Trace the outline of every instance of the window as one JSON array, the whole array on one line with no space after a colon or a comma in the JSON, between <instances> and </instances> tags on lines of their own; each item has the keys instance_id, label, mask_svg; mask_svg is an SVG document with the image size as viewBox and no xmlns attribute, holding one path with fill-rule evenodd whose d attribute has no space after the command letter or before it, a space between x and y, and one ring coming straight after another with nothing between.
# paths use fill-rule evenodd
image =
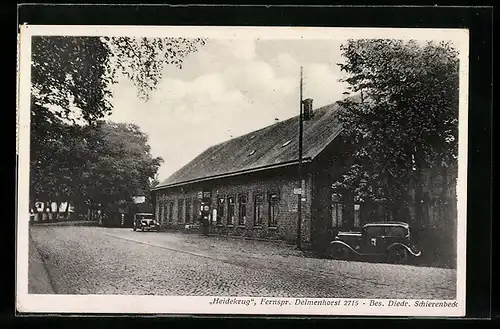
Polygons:
<instances>
[{"instance_id":1,"label":"window","mask_svg":"<svg viewBox=\"0 0 500 329\"><path fill-rule=\"evenodd\" d=\"M222 224L222 218L224 218L224 212L225 200L223 197L219 197L217 203L217 214L216 221L217 225L218 225Z\"/></svg>"},{"instance_id":2,"label":"window","mask_svg":"<svg viewBox=\"0 0 500 329\"><path fill-rule=\"evenodd\" d=\"M368 236L380 237L385 235L385 228L382 226L370 226L366 228L366 232Z\"/></svg>"},{"instance_id":3,"label":"window","mask_svg":"<svg viewBox=\"0 0 500 329\"><path fill-rule=\"evenodd\" d=\"M177 211L178 222L182 222L182 217L184 214L184 201L183 199L179 199L178 202L178 213Z\"/></svg>"},{"instance_id":4,"label":"window","mask_svg":"<svg viewBox=\"0 0 500 329\"><path fill-rule=\"evenodd\" d=\"M354 213L353 211L354 219L354 227L360 227L361 225L361 205L363 201L362 197L356 196L354 198Z\"/></svg>"},{"instance_id":5,"label":"window","mask_svg":"<svg viewBox=\"0 0 500 329\"><path fill-rule=\"evenodd\" d=\"M228 200L228 210L227 225L232 225L234 224L235 208L235 201L234 197L229 197Z\"/></svg>"},{"instance_id":6,"label":"window","mask_svg":"<svg viewBox=\"0 0 500 329\"><path fill-rule=\"evenodd\" d=\"M268 226L271 227L276 227L277 225L277 207L278 199L277 194L270 194L268 198L269 211L268 212Z\"/></svg>"},{"instance_id":7,"label":"window","mask_svg":"<svg viewBox=\"0 0 500 329\"><path fill-rule=\"evenodd\" d=\"M160 223L164 223L165 216L164 211L165 213L165 208L163 204L160 204L159 209L159 219Z\"/></svg>"},{"instance_id":8,"label":"window","mask_svg":"<svg viewBox=\"0 0 500 329\"><path fill-rule=\"evenodd\" d=\"M201 204L199 199L195 199L193 204L194 206L194 214L193 223L195 219L197 221L198 221L201 214L200 210Z\"/></svg>"},{"instance_id":9,"label":"window","mask_svg":"<svg viewBox=\"0 0 500 329\"><path fill-rule=\"evenodd\" d=\"M239 198L239 215L238 220L239 218L238 224L241 225L245 225L247 213L246 210L246 205L247 199L246 195L241 195Z\"/></svg>"},{"instance_id":10,"label":"window","mask_svg":"<svg viewBox=\"0 0 500 329\"><path fill-rule=\"evenodd\" d=\"M185 202L185 223L190 223L192 222L191 213L191 199L186 199Z\"/></svg>"},{"instance_id":11,"label":"window","mask_svg":"<svg viewBox=\"0 0 500 329\"><path fill-rule=\"evenodd\" d=\"M360 211L361 205L359 204L354 204L354 227L360 227Z\"/></svg>"},{"instance_id":12,"label":"window","mask_svg":"<svg viewBox=\"0 0 500 329\"><path fill-rule=\"evenodd\" d=\"M256 196L255 194L254 205L254 226L258 226L262 225L263 219L263 195L261 194L257 194Z\"/></svg>"},{"instance_id":13,"label":"window","mask_svg":"<svg viewBox=\"0 0 500 329\"><path fill-rule=\"evenodd\" d=\"M390 237L405 238L408 233L407 229L401 226L389 226L385 228L385 232L386 236Z\"/></svg>"},{"instance_id":14,"label":"window","mask_svg":"<svg viewBox=\"0 0 500 329\"><path fill-rule=\"evenodd\" d=\"M169 204L168 217L169 222L170 224L173 220L173 216L174 202L170 202Z\"/></svg>"},{"instance_id":15,"label":"window","mask_svg":"<svg viewBox=\"0 0 500 329\"><path fill-rule=\"evenodd\" d=\"M343 212L342 197L340 194L334 193L332 195L331 222L331 226L334 227L340 227L342 226L343 218Z\"/></svg>"},{"instance_id":16,"label":"window","mask_svg":"<svg viewBox=\"0 0 500 329\"><path fill-rule=\"evenodd\" d=\"M163 207L162 222L165 223L167 221L168 217L168 205L166 204L165 203Z\"/></svg>"}]
</instances>

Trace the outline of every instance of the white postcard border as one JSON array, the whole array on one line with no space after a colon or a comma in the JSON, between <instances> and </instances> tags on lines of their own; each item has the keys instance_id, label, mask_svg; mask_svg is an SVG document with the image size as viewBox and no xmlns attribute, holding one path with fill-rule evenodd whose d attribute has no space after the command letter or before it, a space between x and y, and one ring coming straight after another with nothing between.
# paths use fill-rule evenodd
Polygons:
<instances>
[{"instance_id":1,"label":"white postcard border","mask_svg":"<svg viewBox=\"0 0 500 329\"><path fill-rule=\"evenodd\" d=\"M137 26L68 26L22 25L20 29L18 97L19 124L17 205L18 209L17 228L16 304L18 312L41 313L130 313L153 314L262 314L285 315L316 315L421 316L465 316L466 248L467 163L468 127L468 78L469 34L467 29L338 28L300 27L219 27L197 26L181 27ZM244 300L253 298L257 303L252 307L235 304L209 304L215 298L236 298L220 296L167 296L109 295L40 295L28 294L28 259L29 221L24 219L29 218L29 180L30 96L31 38L35 35L106 36L174 36L228 39L236 38L285 39L329 39L394 38L424 40L439 39L452 41L460 53L459 158L458 162L459 170L457 185L458 203L457 234L457 307L412 307L417 300L398 300L408 302L411 306L401 307L369 307L370 300L342 298L325 300L356 301L358 306L301 306L294 305L296 298L235 297ZM262 298L269 300L289 300L292 305L272 306L258 304ZM320 298L299 298L303 300L324 300ZM374 299L388 305L389 300ZM447 299L447 303L455 301Z\"/></svg>"}]
</instances>

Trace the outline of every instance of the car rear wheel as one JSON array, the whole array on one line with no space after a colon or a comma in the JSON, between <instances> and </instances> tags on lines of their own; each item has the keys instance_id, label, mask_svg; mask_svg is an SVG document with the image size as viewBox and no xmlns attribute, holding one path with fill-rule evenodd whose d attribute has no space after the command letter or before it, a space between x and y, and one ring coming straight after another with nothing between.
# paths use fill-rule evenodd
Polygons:
<instances>
[{"instance_id":1,"label":"car rear wheel","mask_svg":"<svg viewBox=\"0 0 500 329\"><path fill-rule=\"evenodd\" d=\"M404 248L394 248L388 251L388 261L393 264L405 264L408 262L409 254L408 256L408 251Z\"/></svg>"}]
</instances>

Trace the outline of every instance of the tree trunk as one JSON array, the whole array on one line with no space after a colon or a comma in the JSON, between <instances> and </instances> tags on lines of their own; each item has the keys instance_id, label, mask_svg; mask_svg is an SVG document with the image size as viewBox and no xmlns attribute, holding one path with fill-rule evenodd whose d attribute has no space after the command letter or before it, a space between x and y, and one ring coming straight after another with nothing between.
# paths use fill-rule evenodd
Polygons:
<instances>
[{"instance_id":1,"label":"tree trunk","mask_svg":"<svg viewBox=\"0 0 500 329\"><path fill-rule=\"evenodd\" d=\"M424 222L423 199L424 195L423 190L423 171L422 173L423 168L421 159L417 148L415 148L415 163L416 167L415 174L415 182L414 186L415 192L415 217L414 230L418 232L422 231Z\"/></svg>"},{"instance_id":2,"label":"tree trunk","mask_svg":"<svg viewBox=\"0 0 500 329\"><path fill-rule=\"evenodd\" d=\"M56 200L56 207L55 218L58 223L60 216L60 208L61 202L60 200Z\"/></svg>"},{"instance_id":3,"label":"tree trunk","mask_svg":"<svg viewBox=\"0 0 500 329\"><path fill-rule=\"evenodd\" d=\"M64 213L64 217L66 221L67 220L69 219L69 208L70 202L68 199Z\"/></svg>"},{"instance_id":4,"label":"tree trunk","mask_svg":"<svg viewBox=\"0 0 500 329\"><path fill-rule=\"evenodd\" d=\"M53 218L52 211L52 202L50 199L47 203L47 209L48 207L47 216L47 220L50 222L52 222Z\"/></svg>"}]
</instances>

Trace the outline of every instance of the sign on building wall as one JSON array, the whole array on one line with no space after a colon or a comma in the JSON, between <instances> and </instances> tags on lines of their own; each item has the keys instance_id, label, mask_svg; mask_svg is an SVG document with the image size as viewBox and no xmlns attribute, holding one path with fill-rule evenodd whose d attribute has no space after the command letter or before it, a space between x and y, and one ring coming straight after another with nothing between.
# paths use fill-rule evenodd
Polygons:
<instances>
[{"instance_id":1,"label":"sign on building wall","mask_svg":"<svg viewBox=\"0 0 500 329\"><path fill-rule=\"evenodd\" d=\"M146 197L144 196L136 196L132 198L134 203L137 204L145 203Z\"/></svg>"}]
</instances>

